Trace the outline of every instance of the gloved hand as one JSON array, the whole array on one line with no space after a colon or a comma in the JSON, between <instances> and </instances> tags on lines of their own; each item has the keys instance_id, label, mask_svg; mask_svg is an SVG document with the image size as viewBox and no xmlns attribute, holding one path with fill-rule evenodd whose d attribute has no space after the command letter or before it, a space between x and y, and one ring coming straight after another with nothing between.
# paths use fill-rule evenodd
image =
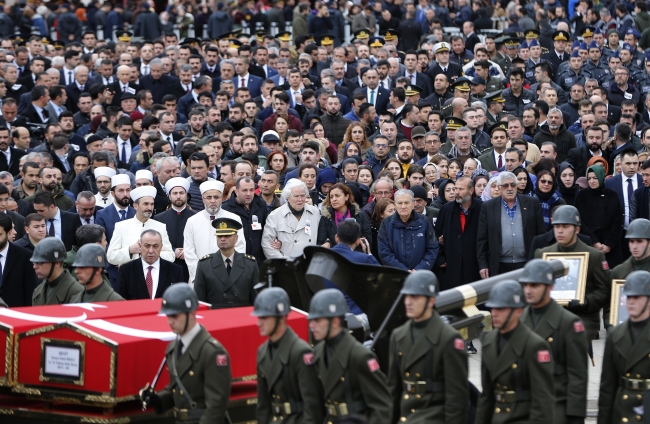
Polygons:
<instances>
[{"instance_id":1,"label":"gloved hand","mask_svg":"<svg viewBox=\"0 0 650 424\"><path fill-rule=\"evenodd\" d=\"M585 419L584 417L568 416L566 418L566 424L583 424L585 423Z\"/></svg>"},{"instance_id":2,"label":"gloved hand","mask_svg":"<svg viewBox=\"0 0 650 424\"><path fill-rule=\"evenodd\" d=\"M157 413L162 413L162 403L160 398L158 394L151 388L147 388L140 391L140 397L143 403L154 408Z\"/></svg>"},{"instance_id":3,"label":"gloved hand","mask_svg":"<svg viewBox=\"0 0 650 424\"><path fill-rule=\"evenodd\" d=\"M568 306L568 310L574 313L583 313L587 311L587 302L586 298L583 304L581 304L578 299L574 299L569 302Z\"/></svg>"}]
</instances>

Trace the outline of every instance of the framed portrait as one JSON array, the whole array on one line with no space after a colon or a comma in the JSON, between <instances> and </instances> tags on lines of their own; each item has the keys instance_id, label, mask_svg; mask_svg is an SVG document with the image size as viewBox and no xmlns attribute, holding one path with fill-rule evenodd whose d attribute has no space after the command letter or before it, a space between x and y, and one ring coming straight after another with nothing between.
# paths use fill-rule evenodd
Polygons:
<instances>
[{"instance_id":1,"label":"framed portrait","mask_svg":"<svg viewBox=\"0 0 650 424\"><path fill-rule=\"evenodd\" d=\"M623 287L626 280L613 280L612 283L610 307L610 314L609 321L614 326L619 325L629 318L626 306L626 297L623 292Z\"/></svg>"},{"instance_id":2,"label":"framed portrait","mask_svg":"<svg viewBox=\"0 0 650 424\"><path fill-rule=\"evenodd\" d=\"M572 300L576 299L583 303L585 299L586 279L589 256L588 252L571 253L555 252L547 252L542 255L544 260L560 259L566 262L569 266L569 270L566 276L555 279L555 285L550 294L553 299L561 305L566 305Z\"/></svg>"}]
</instances>

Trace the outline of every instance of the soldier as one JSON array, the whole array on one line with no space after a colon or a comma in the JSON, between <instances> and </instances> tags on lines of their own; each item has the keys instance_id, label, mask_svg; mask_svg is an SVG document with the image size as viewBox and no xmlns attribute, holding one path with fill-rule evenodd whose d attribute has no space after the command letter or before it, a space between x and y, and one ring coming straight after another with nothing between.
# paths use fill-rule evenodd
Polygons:
<instances>
[{"instance_id":1,"label":"soldier","mask_svg":"<svg viewBox=\"0 0 650 424\"><path fill-rule=\"evenodd\" d=\"M487 123L490 127L494 125L501 120L502 117L507 114L503 111L503 104L505 101L502 96L502 90L487 94L484 98L486 102L488 110L486 114Z\"/></svg>"},{"instance_id":2,"label":"soldier","mask_svg":"<svg viewBox=\"0 0 650 424\"><path fill-rule=\"evenodd\" d=\"M650 335L647 324L650 318L650 273L646 271L635 271L628 275L622 292L626 297L626 308L629 315L629 319L612 329L607 336L604 352L598 406L598 423L603 424L647 421L644 415L650 412L645 410L649 400L648 382L650 378Z\"/></svg>"},{"instance_id":3,"label":"soldier","mask_svg":"<svg viewBox=\"0 0 650 424\"><path fill-rule=\"evenodd\" d=\"M610 70L606 64L601 61L601 50L596 41L592 41L588 49L588 55L589 59L586 61L585 68L591 74L592 78L599 80L603 79L606 75L610 73Z\"/></svg>"},{"instance_id":4,"label":"soldier","mask_svg":"<svg viewBox=\"0 0 650 424\"><path fill-rule=\"evenodd\" d=\"M69 271L63 268L63 263L67 255L66 249L63 243L60 239L53 237L47 237L37 244L34 250L31 260L34 269L38 279L43 279L42 283L35 288L32 299L33 306L64 304L71 303L72 296L83 293L84 289L70 273Z\"/></svg>"},{"instance_id":5,"label":"soldier","mask_svg":"<svg viewBox=\"0 0 650 424\"><path fill-rule=\"evenodd\" d=\"M550 295L554 285L553 272L549 262L539 259L534 259L527 263L519 280L522 285L528 306L524 310L520 320L549 343L554 364L553 374L555 381L555 393L556 397L555 424L574 423L583 423L586 414L588 374L588 346L583 324L578 317L565 309L552 299Z\"/></svg>"},{"instance_id":6,"label":"soldier","mask_svg":"<svg viewBox=\"0 0 650 424\"><path fill-rule=\"evenodd\" d=\"M81 247L76 254L75 260L73 264L79 283L83 286L85 290L77 294L70 299L70 303L87 303L126 300L114 291L111 285L107 275L103 273L103 269L108 265L104 248L100 244L91 243Z\"/></svg>"},{"instance_id":7,"label":"soldier","mask_svg":"<svg viewBox=\"0 0 650 424\"><path fill-rule=\"evenodd\" d=\"M171 381L165 389L157 393L148 385L139 393L143 402L154 407L156 413L161 414L173 407L177 423L224 424L228 422L227 409L231 386L231 376L229 355L222 345L209 334L196 320L196 311L198 307L198 300L193 289L187 283L175 283L164 291L160 313L166 315L171 329L178 337L168 345L165 354Z\"/></svg>"},{"instance_id":8,"label":"soldier","mask_svg":"<svg viewBox=\"0 0 650 424\"><path fill-rule=\"evenodd\" d=\"M287 324L287 317L290 311L289 297L283 289L278 287L271 287L260 292L255 301L253 316L257 316L261 336L270 338L268 342L261 345L257 353L257 378L258 384L257 423L266 424L273 422L321 424L323 422L322 385L313 383L317 380L317 372L313 363L314 354L309 344L299 338Z\"/></svg>"},{"instance_id":9,"label":"soldier","mask_svg":"<svg viewBox=\"0 0 650 424\"><path fill-rule=\"evenodd\" d=\"M580 303L577 299L571 300L567 309L580 317L585 324L588 342L596 337L600 327L600 320L598 312L609 303L611 281L608 274L609 268L603 252L592 247L579 240L577 236L580 230L580 216L578 211L574 206L564 205L556 209L553 218L553 230L557 242L550 246L535 251L535 258L541 258L545 252L565 252L569 253L580 252L589 252L589 257L587 267L585 298L584 303Z\"/></svg>"},{"instance_id":10,"label":"soldier","mask_svg":"<svg viewBox=\"0 0 650 424\"><path fill-rule=\"evenodd\" d=\"M391 424L391 397L387 386L386 377L381 370L374 354L354 339L344 326L344 318L348 310L347 303L342 292L336 289L325 289L316 293L311 301L308 319L310 328L316 341L321 342L316 346L314 359L319 377L324 389L324 396L327 422L332 422L351 414L364 415L371 424Z\"/></svg>"},{"instance_id":11,"label":"soldier","mask_svg":"<svg viewBox=\"0 0 650 424\"><path fill-rule=\"evenodd\" d=\"M518 38L510 37L503 40L506 48L506 54L503 59L496 63L501 67L504 75L508 75L510 68L512 64L512 60L517 57L519 46L519 42Z\"/></svg>"},{"instance_id":12,"label":"soldier","mask_svg":"<svg viewBox=\"0 0 650 424\"><path fill-rule=\"evenodd\" d=\"M548 343L519 321L525 305L521 286L516 280L505 280L496 284L492 289L486 306L491 308L492 323L495 330L484 336L481 366L482 382L482 392L478 400L476 420L476 424L493 423L511 423L520 422L545 424L554 423L555 411L548 406L555 404L555 391L553 377L554 364Z\"/></svg>"},{"instance_id":13,"label":"soldier","mask_svg":"<svg viewBox=\"0 0 650 424\"><path fill-rule=\"evenodd\" d=\"M438 280L431 271L416 271L408 276L401 291L409 321L393 331L390 342L389 386L393 399L394 410L392 422L441 423L461 423L467 421L467 405L469 401L468 372L468 364L464 341L460 333L442 320L438 312L434 309L438 292Z\"/></svg>"},{"instance_id":14,"label":"soldier","mask_svg":"<svg viewBox=\"0 0 650 424\"><path fill-rule=\"evenodd\" d=\"M194 283L194 288L200 301L210 303L213 308L226 308L242 306L250 306L254 304L256 293L253 286L259 282L259 270L255 257L237 252L234 249L238 239L237 231L242 228L242 224L232 218L218 218L212 221L212 225L216 230L215 234L218 243L219 251L205 256L199 260Z\"/></svg>"},{"instance_id":15,"label":"soldier","mask_svg":"<svg viewBox=\"0 0 650 424\"><path fill-rule=\"evenodd\" d=\"M570 36L568 32L561 30L559 30L552 34L553 41L554 47L553 51L543 55L542 59L549 61L553 68L553 75L558 75L558 68L560 64L568 60L569 55L565 52L567 43L569 40Z\"/></svg>"},{"instance_id":16,"label":"soldier","mask_svg":"<svg viewBox=\"0 0 650 424\"><path fill-rule=\"evenodd\" d=\"M532 39L528 44L530 52L530 56L526 62L525 67L525 74L526 80L530 81L534 85L537 81L535 78L535 66L541 62L542 47L540 45L537 39Z\"/></svg>"},{"instance_id":17,"label":"soldier","mask_svg":"<svg viewBox=\"0 0 650 424\"><path fill-rule=\"evenodd\" d=\"M571 53L568 67L557 75L555 82L567 93L571 91L571 87L576 84L584 85L587 78L591 78L591 74L583 68L583 60L578 51L576 50Z\"/></svg>"}]
</instances>

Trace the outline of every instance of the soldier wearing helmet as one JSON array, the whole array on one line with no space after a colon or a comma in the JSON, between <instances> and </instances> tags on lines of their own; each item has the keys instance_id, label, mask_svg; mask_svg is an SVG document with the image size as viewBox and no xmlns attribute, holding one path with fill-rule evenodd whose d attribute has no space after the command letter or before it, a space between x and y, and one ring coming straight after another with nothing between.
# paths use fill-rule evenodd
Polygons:
<instances>
[{"instance_id":1,"label":"soldier wearing helmet","mask_svg":"<svg viewBox=\"0 0 650 424\"><path fill-rule=\"evenodd\" d=\"M583 423L586 414L587 402L588 368L588 345L584 325L578 317L564 308L551 298L550 293L553 289L555 282L552 268L549 262L539 259L534 259L527 263L519 280L522 286L527 305L520 320L550 344L550 351L554 361L553 375L555 379L556 407L555 409L556 421L570 423L579 422Z\"/></svg>"},{"instance_id":2,"label":"soldier wearing helmet","mask_svg":"<svg viewBox=\"0 0 650 424\"><path fill-rule=\"evenodd\" d=\"M315 340L319 342L315 348L314 363L324 390L324 398L326 422L334 422L353 414L364 415L372 424L388 424L392 422L392 402L386 382L386 377L381 370L374 353L355 340L344 326L344 319L349 308L342 292L337 289L325 289L316 293L312 298L309 311L309 326Z\"/></svg>"},{"instance_id":3,"label":"soldier wearing helmet","mask_svg":"<svg viewBox=\"0 0 650 424\"><path fill-rule=\"evenodd\" d=\"M268 341L260 346L257 353L257 379L258 385L257 420L258 424L267 424L272 422L295 423L323 423L324 413L322 401L323 391L321 384L314 384L317 380L317 373L314 364L314 356L312 348L295 333L287 324L287 317L290 312L290 304L288 295L281 287L270 287L257 294L252 315L258 317L258 326L263 337L268 337Z\"/></svg>"},{"instance_id":4,"label":"soldier wearing helmet","mask_svg":"<svg viewBox=\"0 0 650 424\"><path fill-rule=\"evenodd\" d=\"M43 280L41 284L35 288L32 299L33 306L64 304L70 303L73 296L83 293L84 289L70 273L69 271L63 268L63 263L67 255L66 249L63 243L59 238L53 237L48 237L39 242L35 248L31 259L37 278Z\"/></svg>"},{"instance_id":5,"label":"soldier wearing helmet","mask_svg":"<svg viewBox=\"0 0 650 424\"><path fill-rule=\"evenodd\" d=\"M514 280L503 280L493 286L486 306L490 308L494 330L484 336L482 347L481 373L482 391L477 406L476 421L480 423L555 423L555 410L551 407L556 401L553 375L554 363L549 344L527 326L519 323L525 305L523 292L520 283Z\"/></svg>"},{"instance_id":6,"label":"soldier wearing helmet","mask_svg":"<svg viewBox=\"0 0 650 424\"><path fill-rule=\"evenodd\" d=\"M231 387L230 358L225 348L206 331L197 321L196 312L198 308L198 301L195 291L186 283L176 283L167 288L163 295L160 313L166 315L171 329L178 337L168 345L165 355L171 381L165 389L157 393L149 385L141 390L140 395L143 402L154 407L156 413L161 414L173 408L176 422L191 423L207 423L224 424L230 421L227 415L227 410Z\"/></svg>"},{"instance_id":7,"label":"soldier wearing helmet","mask_svg":"<svg viewBox=\"0 0 650 424\"><path fill-rule=\"evenodd\" d=\"M434 309L439 286L437 278L431 271L421 270L410 274L406 279L402 291L406 313L410 320L393 331L390 342L389 385L393 400L394 410L392 422L465 422L469 400L468 373L468 361L465 342L459 332L443 321L438 312Z\"/></svg>"},{"instance_id":8,"label":"soldier wearing helmet","mask_svg":"<svg viewBox=\"0 0 650 424\"><path fill-rule=\"evenodd\" d=\"M632 272L638 270L650 271L650 220L639 218L631 222L627 230L625 237L628 241L631 257L619 265L612 270L612 279L624 279Z\"/></svg>"},{"instance_id":9,"label":"soldier wearing helmet","mask_svg":"<svg viewBox=\"0 0 650 424\"><path fill-rule=\"evenodd\" d=\"M82 246L77 252L74 261L72 265L75 269L78 280L85 290L71 298L70 303L87 303L126 300L114 291L107 276L103 273L103 269L107 266L106 254L104 248L98 244L93 243Z\"/></svg>"},{"instance_id":10,"label":"soldier wearing helmet","mask_svg":"<svg viewBox=\"0 0 650 424\"><path fill-rule=\"evenodd\" d=\"M581 220L578 210L574 206L564 205L557 208L553 215L553 229L557 243L535 251L535 258L542 258L544 253L549 252L556 253L560 252L569 254L581 252L589 253L587 268L585 299L582 304L578 299L571 300L568 306L568 310L578 316L584 322L588 343L595 338L600 328L600 322L599 311L603 308L609 308L610 289L611 283L608 263L603 252L586 244L576 237L580 230Z\"/></svg>"},{"instance_id":11,"label":"soldier wearing helmet","mask_svg":"<svg viewBox=\"0 0 650 424\"><path fill-rule=\"evenodd\" d=\"M624 284L623 293L626 297L626 308L630 318L612 329L607 336L604 352L598 406L598 423L645 422L650 394L648 387L650 379L650 336L648 324L650 320L650 272L640 269L629 274ZM628 231L633 227L631 223Z\"/></svg>"}]
</instances>

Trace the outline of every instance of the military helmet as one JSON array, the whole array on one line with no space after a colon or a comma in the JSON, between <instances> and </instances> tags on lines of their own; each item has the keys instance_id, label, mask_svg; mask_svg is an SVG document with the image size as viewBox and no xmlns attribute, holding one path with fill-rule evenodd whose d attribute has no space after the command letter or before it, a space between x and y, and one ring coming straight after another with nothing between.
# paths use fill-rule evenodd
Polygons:
<instances>
[{"instance_id":1,"label":"military helmet","mask_svg":"<svg viewBox=\"0 0 650 424\"><path fill-rule=\"evenodd\" d=\"M343 294L339 289L325 289L316 293L311 300L308 318L310 320L321 318L343 317L349 311L347 303Z\"/></svg>"},{"instance_id":2,"label":"military helmet","mask_svg":"<svg viewBox=\"0 0 650 424\"><path fill-rule=\"evenodd\" d=\"M77 251L74 262L71 266L76 267L83 267L104 268L107 264L106 253L103 247L95 243L90 243L83 246Z\"/></svg>"},{"instance_id":3,"label":"military helmet","mask_svg":"<svg viewBox=\"0 0 650 424\"><path fill-rule=\"evenodd\" d=\"M650 296L650 272L641 270L632 272L628 275L624 285L623 292L626 296Z\"/></svg>"},{"instance_id":4,"label":"military helmet","mask_svg":"<svg viewBox=\"0 0 650 424\"><path fill-rule=\"evenodd\" d=\"M579 226L581 225L580 215L578 211L574 206L568 205L564 205L557 208L554 213L552 217L552 225L565 224Z\"/></svg>"},{"instance_id":5,"label":"military helmet","mask_svg":"<svg viewBox=\"0 0 650 424\"><path fill-rule=\"evenodd\" d=\"M485 305L491 308L521 308L525 307L523 291L520 283L514 280L503 280L495 285L491 290L488 301Z\"/></svg>"},{"instance_id":6,"label":"military helmet","mask_svg":"<svg viewBox=\"0 0 650 424\"><path fill-rule=\"evenodd\" d=\"M639 218L632 221L629 225L627 232L625 236L626 239L650 239L650 220Z\"/></svg>"},{"instance_id":7,"label":"military helmet","mask_svg":"<svg viewBox=\"0 0 650 424\"><path fill-rule=\"evenodd\" d=\"M277 287L270 287L261 291L256 297L254 305L254 309L251 315L260 317L285 316L289 314L290 310L290 303L288 295L284 289Z\"/></svg>"},{"instance_id":8,"label":"military helmet","mask_svg":"<svg viewBox=\"0 0 650 424\"><path fill-rule=\"evenodd\" d=\"M31 262L38 263L47 263L62 262L66 259L67 253L64 243L59 239L55 237L47 237L40 241L35 247L31 258Z\"/></svg>"},{"instance_id":9,"label":"military helmet","mask_svg":"<svg viewBox=\"0 0 650 424\"><path fill-rule=\"evenodd\" d=\"M431 297L437 297L439 284L436 275L432 272L428 270L418 270L411 274L405 279L403 287L400 293L406 295L414 295L419 296L419 295Z\"/></svg>"},{"instance_id":10,"label":"military helmet","mask_svg":"<svg viewBox=\"0 0 650 424\"><path fill-rule=\"evenodd\" d=\"M162 299L162 306L159 313L166 315L173 315L181 313L188 313L198 309L198 299L194 290L186 283L181 282L173 284L165 290Z\"/></svg>"},{"instance_id":11,"label":"military helmet","mask_svg":"<svg viewBox=\"0 0 650 424\"><path fill-rule=\"evenodd\" d=\"M522 276L518 279L520 283L538 283L548 285L554 285L553 271L549 262L542 259L533 259L526 264L523 270Z\"/></svg>"}]
</instances>

